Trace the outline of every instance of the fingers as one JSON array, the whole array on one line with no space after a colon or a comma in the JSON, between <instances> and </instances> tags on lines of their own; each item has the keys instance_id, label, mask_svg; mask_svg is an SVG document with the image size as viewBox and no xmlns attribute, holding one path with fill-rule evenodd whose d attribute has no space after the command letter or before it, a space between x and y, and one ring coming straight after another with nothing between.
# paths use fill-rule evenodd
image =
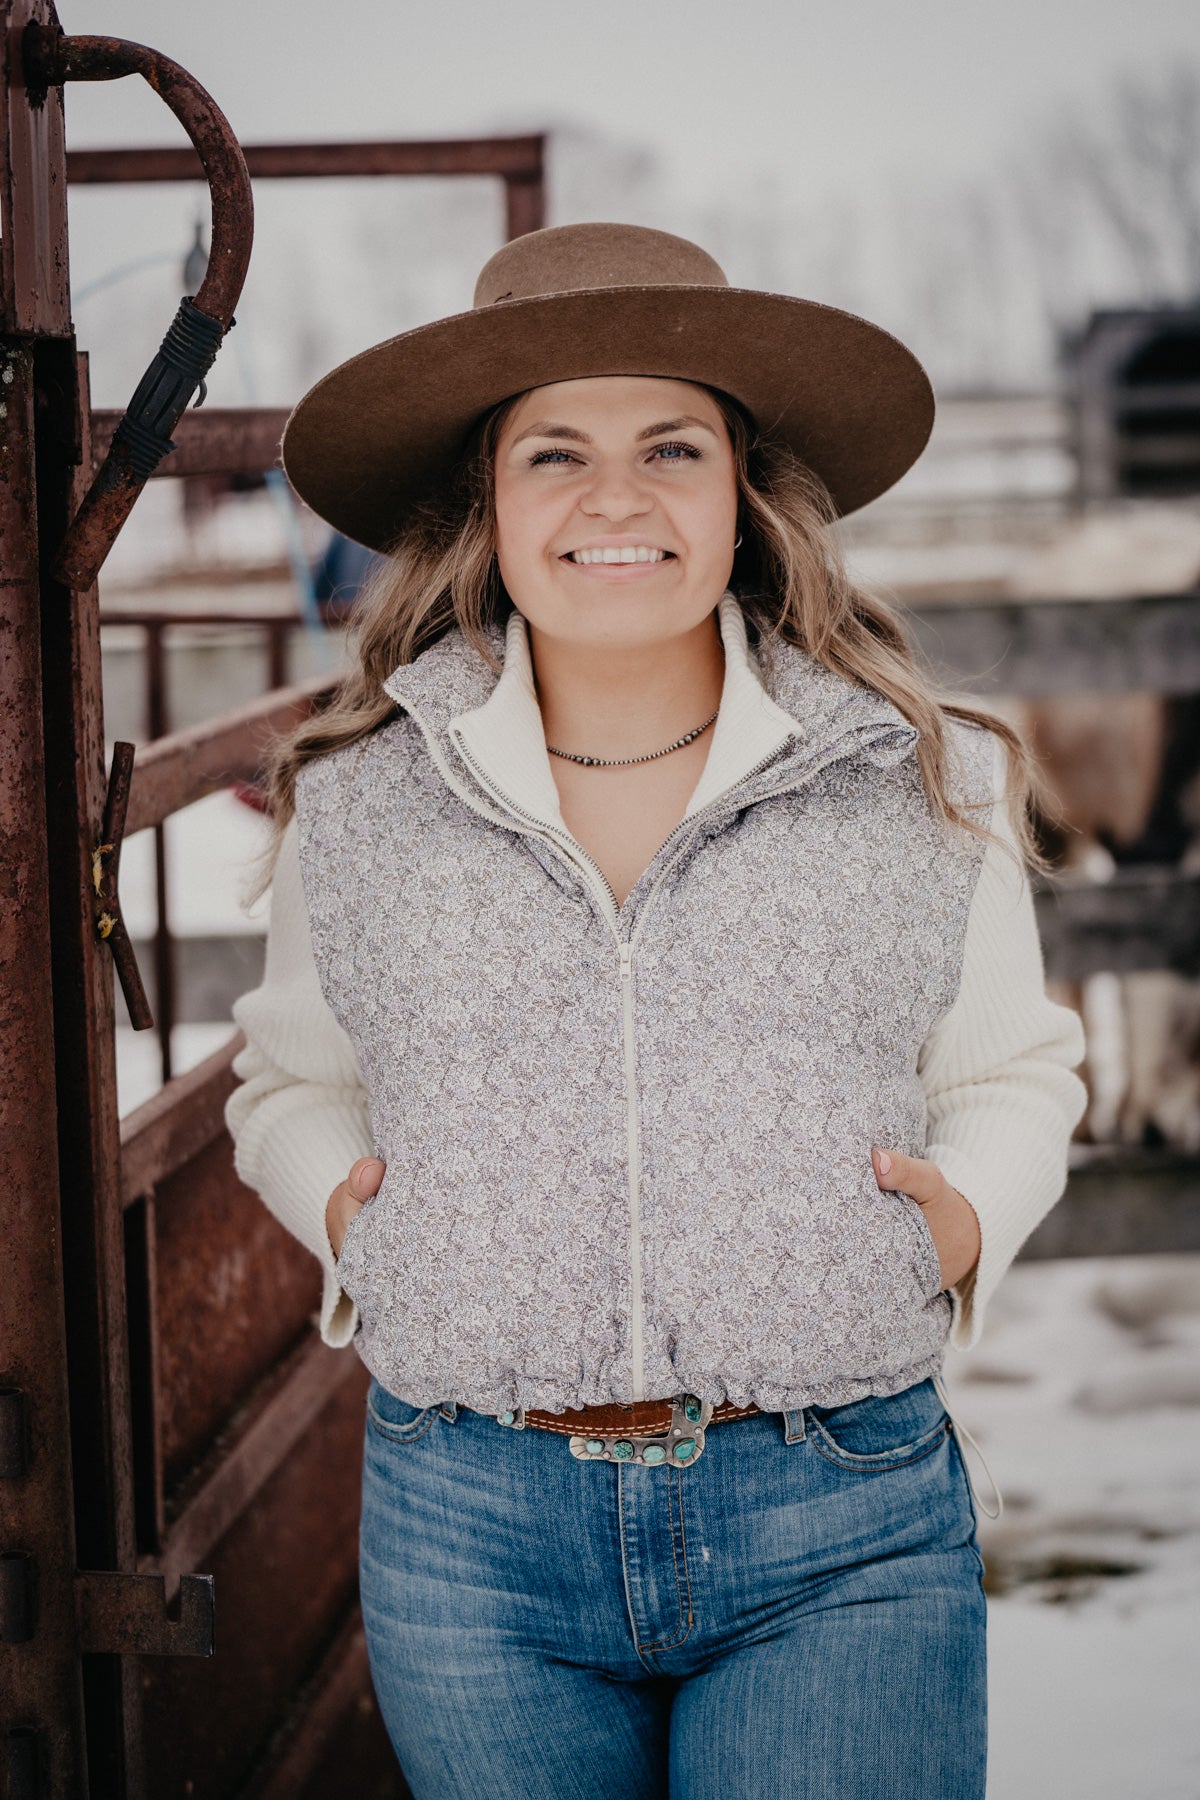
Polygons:
<instances>
[{"instance_id":1,"label":"fingers","mask_svg":"<svg viewBox=\"0 0 1200 1800\"><path fill-rule=\"evenodd\" d=\"M330 1196L326 1208L326 1230L335 1258L339 1257L349 1221L378 1190L386 1172L385 1164L378 1158L360 1158L352 1165L346 1180L338 1185Z\"/></svg>"},{"instance_id":2,"label":"fingers","mask_svg":"<svg viewBox=\"0 0 1200 1800\"><path fill-rule=\"evenodd\" d=\"M370 1197L377 1193L386 1171L384 1162L377 1158L361 1158L352 1165L348 1179L348 1184L352 1196L360 1199Z\"/></svg>"},{"instance_id":3,"label":"fingers","mask_svg":"<svg viewBox=\"0 0 1200 1800\"><path fill-rule=\"evenodd\" d=\"M942 1192L945 1179L940 1169L930 1161L872 1147L872 1161L878 1185L884 1189L897 1189L909 1194L919 1202L927 1202L938 1198Z\"/></svg>"}]
</instances>

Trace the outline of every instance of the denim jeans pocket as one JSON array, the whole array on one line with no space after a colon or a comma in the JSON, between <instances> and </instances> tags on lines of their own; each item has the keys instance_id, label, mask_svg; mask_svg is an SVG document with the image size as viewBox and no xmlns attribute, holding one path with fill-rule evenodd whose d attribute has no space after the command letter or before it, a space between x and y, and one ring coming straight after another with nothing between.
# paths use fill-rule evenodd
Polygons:
<instances>
[{"instance_id":1,"label":"denim jeans pocket","mask_svg":"<svg viewBox=\"0 0 1200 1800\"><path fill-rule=\"evenodd\" d=\"M420 1408L394 1395L372 1374L367 1393L366 1411L368 1427L390 1442L409 1443L420 1437L431 1427L438 1415L439 1407L437 1403Z\"/></svg>"},{"instance_id":2,"label":"denim jeans pocket","mask_svg":"<svg viewBox=\"0 0 1200 1800\"><path fill-rule=\"evenodd\" d=\"M914 1462L936 1450L952 1427L931 1378L888 1396L871 1395L839 1406L810 1405L806 1410L811 1442L820 1455L841 1467L861 1472L881 1471Z\"/></svg>"}]
</instances>

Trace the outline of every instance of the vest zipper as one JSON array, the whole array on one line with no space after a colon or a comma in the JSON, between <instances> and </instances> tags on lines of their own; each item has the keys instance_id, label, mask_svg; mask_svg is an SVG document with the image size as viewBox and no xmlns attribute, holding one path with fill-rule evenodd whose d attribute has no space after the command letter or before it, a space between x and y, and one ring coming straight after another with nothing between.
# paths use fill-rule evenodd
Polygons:
<instances>
[{"instance_id":1,"label":"vest zipper","mask_svg":"<svg viewBox=\"0 0 1200 1800\"><path fill-rule=\"evenodd\" d=\"M629 1203L629 1254L631 1278L631 1351L633 1400L639 1401L645 1398L642 1292L640 1190L640 1124L636 1076L636 1055L632 985L633 944L629 939L620 942L623 1039L626 1089L627 1167Z\"/></svg>"},{"instance_id":2,"label":"vest zipper","mask_svg":"<svg viewBox=\"0 0 1200 1800\"><path fill-rule=\"evenodd\" d=\"M679 859L677 854L660 871L642 905L636 926L630 938L631 949L641 931L652 902L664 880ZM732 790L726 790L724 794L711 801L697 813L682 821L660 846L659 854L678 836L721 804ZM760 774L790 748L795 740L794 734L789 734L785 741L738 780L738 786ZM786 791L787 783L780 788L771 790L771 794Z\"/></svg>"},{"instance_id":3,"label":"vest zipper","mask_svg":"<svg viewBox=\"0 0 1200 1800\"><path fill-rule=\"evenodd\" d=\"M625 1078L630 1289L631 1372L633 1401L645 1399L644 1324L642 1297L640 1114L637 1089L636 1050L632 980L634 942L662 880L679 859L674 855L656 879L642 907L635 932L628 938L621 937L618 923L620 908L608 879L593 858L571 838L571 849L561 842L560 834L519 806L487 777L476 759L456 735L456 747L485 790L520 818L528 821L542 837L556 844L569 861L578 866L582 859L595 872L612 905L612 923L619 950L622 1005L622 1035ZM681 822L660 847L660 852L726 798L729 790L695 815ZM791 746L795 738L791 735L740 779L738 785L762 772Z\"/></svg>"},{"instance_id":4,"label":"vest zipper","mask_svg":"<svg viewBox=\"0 0 1200 1800\"><path fill-rule=\"evenodd\" d=\"M597 862L572 838L569 843L578 849L578 855L562 841L562 835L552 827L520 807L488 778L475 757L456 735L454 742L463 759L473 771L482 786L512 812L536 828L536 834L557 845L568 861L577 866L582 862L595 873L610 903L614 933L621 943L616 918L620 909L613 888Z\"/></svg>"}]
</instances>

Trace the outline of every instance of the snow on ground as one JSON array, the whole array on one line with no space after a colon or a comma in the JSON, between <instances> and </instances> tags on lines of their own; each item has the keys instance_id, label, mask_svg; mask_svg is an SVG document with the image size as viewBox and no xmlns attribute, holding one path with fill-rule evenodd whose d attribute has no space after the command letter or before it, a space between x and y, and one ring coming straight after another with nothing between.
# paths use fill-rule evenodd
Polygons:
<instances>
[{"instance_id":1,"label":"snow on ground","mask_svg":"<svg viewBox=\"0 0 1200 1800\"><path fill-rule=\"evenodd\" d=\"M948 1351L944 1377L955 1416L979 1440L1006 1502L1000 1520L979 1516L989 1598L990 1800L1198 1800L1200 1780L1200 1257L1155 1256L1016 1263L996 1294L979 1343L969 1352ZM967 1460L984 1503L996 1505L986 1475L969 1443Z\"/></svg>"}]
</instances>

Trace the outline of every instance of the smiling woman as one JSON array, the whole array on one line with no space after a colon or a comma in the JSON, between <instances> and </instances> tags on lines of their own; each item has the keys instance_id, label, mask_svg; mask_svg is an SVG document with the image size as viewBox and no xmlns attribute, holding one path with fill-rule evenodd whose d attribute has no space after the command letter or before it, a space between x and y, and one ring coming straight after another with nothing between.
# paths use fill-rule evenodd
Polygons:
<instances>
[{"instance_id":1,"label":"smiling woman","mask_svg":"<svg viewBox=\"0 0 1200 1800\"><path fill-rule=\"evenodd\" d=\"M1031 759L1007 723L936 694L891 609L849 582L834 522L896 481L926 441L933 401L916 359L878 327L810 301L734 290L700 247L642 228L591 224L535 233L506 247L482 270L472 310L377 345L326 377L297 407L283 439L287 473L310 505L387 558L353 622L354 666L333 705L280 744L273 765L272 908L265 981L233 1009L247 1039L226 1113L241 1173L322 1264L321 1335L368 1366L359 1585L373 1678L386 1724L414 1796L835 1796L840 1800L970 1800L983 1794L986 1759L986 1612L972 1488L939 1375L947 1342L970 1348L998 1280L1065 1183L1067 1143L1085 1102L1080 1021L1047 998L1029 886Z\"/></svg>"},{"instance_id":2,"label":"smiling woman","mask_svg":"<svg viewBox=\"0 0 1200 1800\"><path fill-rule=\"evenodd\" d=\"M709 752L700 722L715 723L723 681L723 651L712 596L724 592L733 564L738 500L733 448L720 407L699 385L641 377L594 377L535 389L518 399L500 427L495 457L496 559L505 590L521 596L547 743L567 765L554 770L563 819L604 872L620 903L683 814ZM617 769L601 782L588 772L602 763Z\"/></svg>"}]
</instances>

